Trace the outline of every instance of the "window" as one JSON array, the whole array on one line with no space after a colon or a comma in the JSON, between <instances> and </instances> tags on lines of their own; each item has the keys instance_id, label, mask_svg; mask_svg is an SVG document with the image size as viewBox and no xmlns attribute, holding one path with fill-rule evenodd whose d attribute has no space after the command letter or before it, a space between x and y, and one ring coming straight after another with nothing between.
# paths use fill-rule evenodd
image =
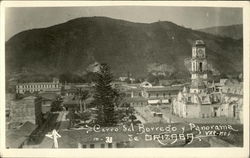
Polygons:
<instances>
[{"instance_id":1,"label":"window","mask_svg":"<svg viewBox=\"0 0 250 158\"><path fill-rule=\"evenodd\" d=\"M95 145L94 144L90 144L90 148L95 148Z\"/></svg>"},{"instance_id":2,"label":"window","mask_svg":"<svg viewBox=\"0 0 250 158\"><path fill-rule=\"evenodd\" d=\"M199 65L199 71L202 72L202 62L200 62Z\"/></svg>"},{"instance_id":3,"label":"window","mask_svg":"<svg viewBox=\"0 0 250 158\"><path fill-rule=\"evenodd\" d=\"M149 97L152 95L148 94L148 98Z\"/></svg>"},{"instance_id":4,"label":"window","mask_svg":"<svg viewBox=\"0 0 250 158\"><path fill-rule=\"evenodd\" d=\"M112 143L108 143L108 148L112 148Z\"/></svg>"},{"instance_id":5,"label":"window","mask_svg":"<svg viewBox=\"0 0 250 158\"><path fill-rule=\"evenodd\" d=\"M157 93L156 96L157 97L160 95Z\"/></svg>"},{"instance_id":6,"label":"window","mask_svg":"<svg viewBox=\"0 0 250 158\"><path fill-rule=\"evenodd\" d=\"M101 148L105 148L105 144L101 144Z\"/></svg>"},{"instance_id":7,"label":"window","mask_svg":"<svg viewBox=\"0 0 250 158\"><path fill-rule=\"evenodd\" d=\"M82 148L87 148L87 146L88 145L84 144L83 143Z\"/></svg>"}]
</instances>

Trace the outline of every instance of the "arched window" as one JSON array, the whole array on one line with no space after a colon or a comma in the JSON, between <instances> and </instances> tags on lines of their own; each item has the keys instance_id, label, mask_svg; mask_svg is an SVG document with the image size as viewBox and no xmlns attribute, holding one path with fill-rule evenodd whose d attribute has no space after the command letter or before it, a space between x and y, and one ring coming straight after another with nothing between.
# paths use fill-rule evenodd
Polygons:
<instances>
[{"instance_id":1,"label":"arched window","mask_svg":"<svg viewBox=\"0 0 250 158\"><path fill-rule=\"evenodd\" d=\"M200 62L199 65L199 71L202 72L202 62Z\"/></svg>"}]
</instances>

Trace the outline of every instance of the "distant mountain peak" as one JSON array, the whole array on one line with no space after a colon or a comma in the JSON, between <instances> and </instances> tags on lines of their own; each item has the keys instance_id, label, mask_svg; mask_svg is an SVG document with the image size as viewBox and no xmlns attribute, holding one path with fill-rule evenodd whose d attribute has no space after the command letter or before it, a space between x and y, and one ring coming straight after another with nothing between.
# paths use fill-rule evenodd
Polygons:
<instances>
[{"instance_id":1,"label":"distant mountain peak","mask_svg":"<svg viewBox=\"0 0 250 158\"><path fill-rule=\"evenodd\" d=\"M178 75L174 77L183 77L182 74L189 74L185 66L184 60L192 55L192 43L197 39L201 39L206 43L207 49L208 62L218 71L226 73L237 73L242 72L243 68L242 59L243 54L242 47L242 41L220 37L202 32L185 28L168 21L160 21L152 23L136 23L104 17L80 17L82 18L73 19L67 22L46 28L24 31L12 37L6 44L6 71L11 72L17 72L23 68L30 68L33 73L48 75L59 75L68 72L74 73L83 71L96 61L109 64L116 77L122 74L129 72L136 77L144 77L148 75L148 64L157 63L161 64L152 68L152 70L161 70L166 68L175 68L169 74Z\"/></svg>"},{"instance_id":2,"label":"distant mountain peak","mask_svg":"<svg viewBox=\"0 0 250 158\"><path fill-rule=\"evenodd\" d=\"M224 26L220 26L210 27L208 28L198 29L198 31L202 31L203 32L208 33L219 36L232 38L235 39L242 39L243 35L243 25L241 24L236 24L234 25Z\"/></svg>"}]
</instances>

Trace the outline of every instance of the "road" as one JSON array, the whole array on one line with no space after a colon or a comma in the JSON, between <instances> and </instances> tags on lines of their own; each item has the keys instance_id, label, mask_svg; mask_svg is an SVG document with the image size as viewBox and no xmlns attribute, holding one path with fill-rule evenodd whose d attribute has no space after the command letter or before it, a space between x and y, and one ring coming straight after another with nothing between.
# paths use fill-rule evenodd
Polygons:
<instances>
[{"instance_id":1,"label":"road","mask_svg":"<svg viewBox=\"0 0 250 158\"><path fill-rule=\"evenodd\" d=\"M49 131L50 133L53 129L57 129L55 130L59 131L58 133L60 134L60 130L62 127L62 125L68 124L65 122L69 122L67 121L66 120L66 116L68 112L66 111L60 111L62 112L54 113L54 117L52 117L49 121L48 119L49 123L47 127L47 130L44 130L47 132L43 132L43 139L39 145L39 148L52 148L53 146L53 141L52 139L45 136Z\"/></svg>"}]
</instances>

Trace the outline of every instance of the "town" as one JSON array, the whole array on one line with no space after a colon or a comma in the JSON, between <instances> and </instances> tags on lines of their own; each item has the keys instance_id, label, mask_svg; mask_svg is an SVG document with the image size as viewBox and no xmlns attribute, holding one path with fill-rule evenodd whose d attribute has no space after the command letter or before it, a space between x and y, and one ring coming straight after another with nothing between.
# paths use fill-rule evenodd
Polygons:
<instances>
[{"instance_id":1,"label":"town","mask_svg":"<svg viewBox=\"0 0 250 158\"><path fill-rule=\"evenodd\" d=\"M143 79L138 81L130 75L114 78L110 83L110 87L107 91L97 94L100 89L101 80L89 83L71 83L61 82L58 78L54 77L50 82L17 82L14 84L15 92L6 92L6 148L122 148L145 147L180 147L243 146L240 142L235 140L242 135L243 113L243 80L239 80L230 78L221 78L216 81L209 81L207 72L209 60L206 51L206 43L202 40L195 40L190 53L190 80L178 83L173 80L161 80L156 84ZM196 139L192 136L192 144L187 137L170 142L174 139L171 135L169 139L159 140L160 136L155 138L153 135L161 135L162 131L174 135L180 135L182 131L187 135L197 127L208 124L221 126L231 125L231 136L227 136L207 137ZM108 103L111 99L115 107L101 107L95 106L103 100L98 100L98 96L102 96L106 94L111 96L106 96ZM95 63L92 72L101 74L103 65L99 63ZM57 132L56 145L54 140L45 135L52 135L54 129ZM200 136L195 129L192 135ZM152 142L141 138L150 137ZM218 129L219 133L225 129ZM113 89L116 93L111 95ZM189 128L191 122L193 126ZM143 128L144 132L139 132ZM155 131L156 127L159 131Z\"/></svg>"}]
</instances>

